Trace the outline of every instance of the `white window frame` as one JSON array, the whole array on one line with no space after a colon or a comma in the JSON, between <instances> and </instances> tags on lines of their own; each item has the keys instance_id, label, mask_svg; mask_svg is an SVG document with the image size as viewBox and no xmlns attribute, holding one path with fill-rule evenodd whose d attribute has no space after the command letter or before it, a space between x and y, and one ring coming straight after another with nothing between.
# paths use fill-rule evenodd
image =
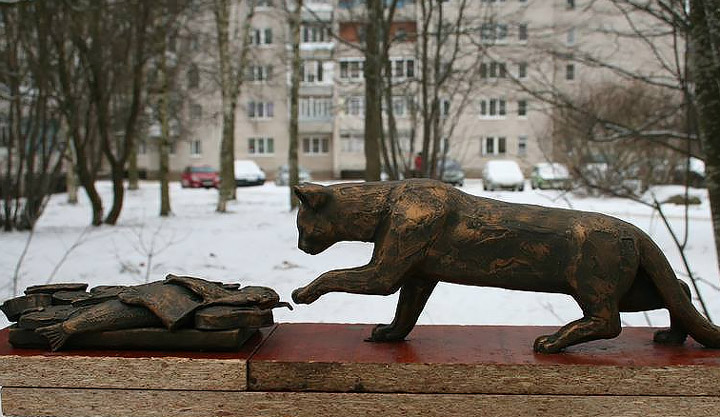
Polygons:
<instances>
[{"instance_id":1,"label":"white window frame","mask_svg":"<svg viewBox=\"0 0 720 417\"><path fill-rule=\"evenodd\" d=\"M575 81L577 78L577 69L575 64L573 63L566 63L565 68L565 80L571 82Z\"/></svg>"},{"instance_id":2,"label":"white window frame","mask_svg":"<svg viewBox=\"0 0 720 417\"><path fill-rule=\"evenodd\" d=\"M256 46L272 45L273 37L272 28L268 27L254 27L250 29L251 45Z\"/></svg>"},{"instance_id":3,"label":"white window frame","mask_svg":"<svg viewBox=\"0 0 720 417\"><path fill-rule=\"evenodd\" d=\"M325 61L317 60L305 60L301 62L301 82L305 84L323 84L326 77L328 77L324 74L323 63Z\"/></svg>"},{"instance_id":4,"label":"white window frame","mask_svg":"<svg viewBox=\"0 0 720 417\"><path fill-rule=\"evenodd\" d=\"M202 119L202 110L203 110L201 105L197 103L194 103L190 105L190 116L191 120L196 121L198 121Z\"/></svg>"},{"instance_id":5,"label":"white window frame","mask_svg":"<svg viewBox=\"0 0 720 417\"><path fill-rule=\"evenodd\" d=\"M260 101L250 100L248 103L247 115L250 120L271 120L274 116L274 101Z\"/></svg>"},{"instance_id":6,"label":"white window frame","mask_svg":"<svg viewBox=\"0 0 720 417\"><path fill-rule=\"evenodd\" d=\"M481 154L484 156L498 156L507 155L507 136L487 136L481 138ZM501 153L500 151L500 146L502 142L504 149ZM490 143L492 146L492 150L488 152L488 146Z\"/></svg>"},{"instance_id":7,"label":"white window frame","mask_svg":"<svg viewBox=\"0 0 720 417\"><path fill-rule=\"evenodd\" d=\"M480 111L480 119L505 119L507 116L507 100L502 97L491 97L481 99L479 103Z\"/></svg>"},{"instance_id":8,"label":"white window frame","mask_svg":"<svg viewBox=\"0 0 720 417\"><path fill-rule=\"evenodd\" d=\"M576 41L576 28L574 27L570 27L567 32L566 35L566 44L567 46L571 46L575 45Z\"/></svg>"},{"instance_id":9,"label":"white window frame","mask_svg":"<svg viewBox=\"0 0 720 417\"><path fill-rule=\"evenodd\" d=\"M300 120L326 120L332 118L333 114L332 97L301 97L298 102L299 108L299 116Z\"/></svg>"},{"instance_id":10,"label":"white window frame","mask_svg":"<svg viewBox=\"0 0 720 417\"><path fill-rule=\"evenodd\" d=\"M314 156L330 155L330 137L312 136L302 137L302 147L303 155Z\"/></svg>"},{"instance_id":11,"label":"white window frame","mask_svg":"<svg viewBox=\"0 0 720 417\"><path fill-rule=\"evenodd\" d=\"M524 61L518 63L518 79L527 79L528 77L528 63Z\"/></svg>"},{"instance_id":12,"label":"white window frame","mask_svg":"<svg viewBox=\"0 0 720 417\"><path fill-rule=\"evenodd\" d=\"M271 80L272 75L273 67L272 65L251 65L249 68L249 77L251 82L256 83L265 83Z\"/></svg>"},{"instance_id":13,"label":"white window frame","mask_svg":"<svg viewBox=\"0 0 720 417\"><path fill-rule=\"evenodd\" d=\"M528 139L528 135L522 135L518 136L518 142L517 155L522 157L527 156Z\"/></svg>"},{"instance_id":14,"label":"white window frame","mask_svg":"<svg viewBox=\"0 0 720 417\"><path fill-rule=\"evenodd\" d=\"M340 69L340 79L345 80L362 80L364 77L364 59L342 59L339 61Z\"/></svg>"},{"instance_id":15,"label":"white window frame","mask_svg":"<svg viewBox=\"0 0 720 417\"><path fill-rule=\"evenodd\" d=\"M202 141L197 139L190 141L190 157L193 158L197 158L202 156Z\"/></svg>"},{"instance_id":16,"label":"white window frame","mask_svg":"<svg viewBox=\"0 0 720 417\"><path fill-rule=\"evenodd\" d=\"M248 137L248 146L247 150L249 155L258 156L274 156L274 138L270 137Z\"/></svg>"},{"instance_id":17,"label":"white window frame","mask_svg":"<svg viewBox=\"0 0 720 417\"><path fill-rule=\"evenodd\" d=\"M507 63L500 61L492 61L488 62L480 62L480 77L484 79L492 79L507 78L508 74L507 67Z\"/></svg>"},{"instance_id":18,"label":"white window frame","mask_svg":"<svg viewBox=\"0 0 720 417\"><path fill-rule=\"evenodd\" d=\"M365 116L365 96L351 96L346 98L346 103L345 114L353 116Z\"/></svg>"},{"instance_id":19,"label":"white window frame","mask_svg":"<svg viewBox=\"0 0 720 417\"><path fill-rule=\"evenodd\" d=\"M486 22L481 24L481 32L480 30L481 43L486 44L500 44L507 43L508 37L508 24L504 23Z\"/></svg>"},{"instance_id":20,"label":"white window frame","mask_svg":"<svg viewBox=\"0 0 720 417\"><path fill-rule=\"evenodd\" d=\"M307 44L324 43L331 42L331 38L329 32L329 28L324 25L320 24L306 24L301 25L300 40L301 44Z\"/></svg>"},{"instance_id":21,"label":"white window frame","mask_svg":"<svg viewBox=\"0 0 720 417\"><path fill-rule=\"evenodd\" d=\"M340 133L341 153L347 153L360 154L364 153L364 137L362 132L356 132L352 133L348 132Z\"/></svg>"},{"instance_id":22,"label":"white window frame","mask_svg":"<svg viewBox=\"0 0 720 417\"><path fill-rule=\"evenodd\" d=\"M529 38L529 25L526 23L519 23L518 26L518 39L517 37L518 42L524 44L528 42Z\"/></svg>"},{"instance_id":23,"label":"white window frame","mask_svg":"<svg viewBox=\"0 0 720 417\"><path fill-rule=\"evenodd\" d=\"M520 99L517 103L518 109L517 113L518 117L522 119L526 119L528 118L529 108L528 100L524 99Z\"/></svg>"}]
</instances>

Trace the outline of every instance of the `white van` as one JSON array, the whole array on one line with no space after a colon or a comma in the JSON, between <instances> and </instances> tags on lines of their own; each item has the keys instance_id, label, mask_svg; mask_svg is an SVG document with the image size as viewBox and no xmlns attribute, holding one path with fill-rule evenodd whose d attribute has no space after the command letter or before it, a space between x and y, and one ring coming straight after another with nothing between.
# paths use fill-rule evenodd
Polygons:
<instances>
[{"instance_id":1,"label":"white van","mask_svg":"<svg viewBox=\"0 0 720 417\"><path fill-rule=\"evenodd\" d=\"M251 160L234 160L234 173L236 186L240 186L263 185L266 179L266 175L263 170L259 167L255 161Z\"/></svg>"}]
</instances>

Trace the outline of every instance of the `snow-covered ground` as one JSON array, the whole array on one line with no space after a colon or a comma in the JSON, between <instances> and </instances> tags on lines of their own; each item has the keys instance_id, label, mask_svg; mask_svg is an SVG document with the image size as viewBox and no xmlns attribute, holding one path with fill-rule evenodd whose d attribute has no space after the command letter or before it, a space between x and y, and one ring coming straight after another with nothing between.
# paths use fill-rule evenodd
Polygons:
<instances>
[{"instance_id":1,"label":"snow-covered ground","mask_svg":"<svg viewBox=\"0 0 720 417\"><path fill-rule=\"evenodd\" d=\"M337 244L320 255L310 256L297 249L297 232L294 213L289 210L289 189L272 184L237 189L237 200L230 204L230 214L215 213L216 190L183 189L175 182L171 189L173 217L159 218L159 188L156 182L143 182L140 190L128 192L118 226L89 227L90 209L82 194L79 206L68 205L64 193L53 197L37 227L19 271L18 293L27 286L52 282L87 282L92 285L138 284L148 280L161 280L167 273L184 274L229 282L269 286L277 290L284 300L289 301L292 290L309 282L325 270L362 265L369 260L373 245L354 242ZM419 319L419 324L506 324L559 325L580 317L580 310L568 296L460 286L440 283ZM683 270L680 258L661 220L647 207L624 199L565 196L556 191L499 192L483 192L479 180L468 180L463 192L509 201L603 212L628 221L647 231L666 253L678 272ZM389 297L329 294L309 306L297 306L294 311L276 310L276 320L282 322L388 322L393 316L397 295ZM690 234L688 253L691 266L698 275L714 283L718 282L716 258L706 190L691 190L702 199L702 205L690 207ZM12 297L12 277L28 238L28 233L0 233L0 301ZM665 210L677 232L682 235L684 208L668 205ZM720 302L711 302L719 297L709 286L702 286L714 317L720 317ZM666 186L654 190L660 200L683 191L680 187ZM622 319L626 325L646 325L643 314L625 314ZM665 311L650 313L652 325L666 325L668 321ZM99 182L99 188L107 206L111 200L110 182ZM4 315L0 320L0 326L8 325Z\"/></svg>"}]
</instances>

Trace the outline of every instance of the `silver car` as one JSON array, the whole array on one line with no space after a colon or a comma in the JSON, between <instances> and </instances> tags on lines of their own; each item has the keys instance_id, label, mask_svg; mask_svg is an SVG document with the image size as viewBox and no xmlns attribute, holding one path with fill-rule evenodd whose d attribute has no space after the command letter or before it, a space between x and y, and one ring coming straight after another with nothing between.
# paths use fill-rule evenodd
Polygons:
<instances>
[{"instance_id":1,"label":"silver car","mask_svg":"<svg viewBox=\"0 0 720 417\"><path fill-rule=\"evenodd\" d=\"M289 185L289 168L287 165L283 165L278 168L276 173L275 180L275 184L279 186L284 186ZM312 180L312 178L309 171L299 166L299 173L298 171L299 179L299 183L308 182Z\"/></svg>"}]
</instances>

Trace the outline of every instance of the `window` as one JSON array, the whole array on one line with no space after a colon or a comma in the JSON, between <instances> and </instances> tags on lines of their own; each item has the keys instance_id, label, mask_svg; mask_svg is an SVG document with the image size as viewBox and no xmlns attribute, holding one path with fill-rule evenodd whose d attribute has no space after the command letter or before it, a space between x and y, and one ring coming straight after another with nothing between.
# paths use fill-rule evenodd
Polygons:
<instances>
[{"instance_id":1,"label":"window","mask_svg":"<svg viewBox=\"0 0 720 417\"><path fill-rule=\"evenodd\" d=\"M202 106L199 104L192 104L190 108L190 112L191 118L192 120L197 121L201 119L202 117Z\"/></svg>"},{"instance_id":2,"label":"window","mask_svg":"<svg viewBox=\"0 0 720 417\"><path fill-rule=\"evenodd\" d=\"M358 79L363 78L363 70L364 62L361 60L350 60L346 61L340 61L340 79Z\"/></svg>"},{"instance_id":3,"label":"window","mask_svg":"<svg viewBox=\"0 0 720 417\"><path fill-rule=\"evenodd\" d=\"M250 44L255 45L272 44L272 29L270 28L258 29L260 28L252 28L250 34Z\"/></svg>"},{"instance_id":4,"label":"window","mask_svg":"<svg viewBox=\"0 0 720 417\"><path fill-rule=\"evenodd\" d=\"M414 59L393 59L392 62L392 73L393 77L398 78L414 78Z\"/></svg>"},{"instance_id":5,"label":"window","mask_svg":"<svg viewBox=\"0 0 720 417\"><path fill-rule=\"evenodd\" d=\"M257 137L253 138L248 138L248 154L253 155L270 155L274 154L274 139L267 137Z\"/></svg>"},{"instance_id":6,"label":"window","mask_svg":"<svg viewBox=\"0 0 720 417\"><path fill-rule=\"evenodd\" d=\"M353 96L346 99L346 114L351 115L357 116L361 116L365 114L365 110L364 108L365 104L365 100L364 96Z\"/></svg>"},{"instance_id":7,"label":"window","mask_svg":"<svg viewBox=\"0 0 720 417\"><path fill-rule=\"evenodd\" d=\"M566 80L574 80L575 78L575 65L573 64L567 64L566 67L565 76Z\"/></svg>"},{"instance_id":8,"label":"window","mask_svg":"<svg viewBox=\"0 0 720 417\"><path fill-rule=\"evenodd\" d=\"M188 88L198 88L199 86L199 70L197 66L198 65L192 64L191 65L187 73L188 83Z\"/></svg>"},{"instance_id":9,"label":"window","mask_svg":"<svg viewBox=\"0 0 720 417\"><path fill-rule=\"evenodd\" d=\"M202 152L202 142L199 140L192 140L190 143L190 156L192 157L196 157L201 156Z\"/></svg>"},{"instance_id":10,"label":"window","mask_svg":"<svg viewBox=\"0 0 720 417\"><path fill-rule=\"evenodd\" d=\"M302 62L300 69L301 75L301 81L307 83L321 83L323 80L323 61L307 60Z\"/></svg>"},{"instance_id":11,"label":"window","mask_svg":"<svg viewBox=\"0 0 720 417\"><path fill-rule=\"evenodd\" d=\"M328 119L332 117L332 99L327 97L304 97L299 99L299 116L301 120L305 120Z\"/></svg>"},{"instance_id":12,"label":"window","mask_svg":"<svg viewBox=\"0 0 720 417\"><path fill-rule=\"evenodd\" d=\"M567 9L570 10L575 9L575 0L565 0L567 1L566 6Z\"/></svg>"},{"instance_id":13,"label":"window","mask_svg":"<svg viewBox=\"0 0 720 417\"><path fill-rule=\"evenodd\" d=\"M527 62L521 62L519 63L518 64L518 77L519 79L523 79L527 78L527 66L528 66Z\"/></svg>"},{"instance_id":14,"label":"window","mask_svg":"<svg viewBox=\"0 0 720 417\"><path fill-rule=\"evenodd\" d=\"M447 118L450 114L450 100L446 99L441 99L440 102L440 116L443 118Z\"/></svg>"},{"instance_id":15,"label":"window","mask_svg":"<svg viewBox=\"0 0 720 417\"><path fill-rule=\"evenodd\" d=\"M518 40L523 42L528 40L528 25L523 23L524 24L519 24L518 29Z\"/></svg>"},{"instance_id":16,"label":"window","mask_svg":"<svg viewBox=\"0 0 720 417\"><path fill-rule=\"evenodd\" d=\"M138 155L143 155L147 154L147 143L143 140L139 141L138 142L138 146L137 151Z\"/></svg>"},{"instance_id":17,"label":"window","mask_svg":"<svg viewBox=\"0 0 720 417\"><path fill-rule=\"evenodd\" d=\"M403 117L407 116L408 110L408 103L410 98L405 96L392 96L393 115L396 117ZM383 108L386 108L386 103L387 102L383 101Z\"/></svg>"},{"instance_id":18,"label":"window","mask_svg":"<svg viewBox=\"0 0 720 417\"><path fill-rule=\"evenodd\" d=\"M305 154L311 155L324 154L329 154L329 138L311 137L305 137L302 142L303 152Z\"/></svg>"},{"instance_id":19,"label":"window","mask_svg":"<svg viewBox=\"0 0 720 417\"><path fill-rule=\"evenodd\" d=\"M526 156L527 154L527 145L528 137L523 135L518 137L518 155L521 156Z\"/></svg>"},{"instance_id":20,"label":"window","mask_svg":"<svg viewBox=\"0 0 720 417\"><path fill-rule=\"evenodd\" d=\"M251 3L254 7L272 7L272 0L252 0Z\"/></svg>"},{"instance_id":21,"label":"window","mask_svg":"<svg viewBox=\"0 0 720 417\"><path fill-rule=\"evenodd\" d=\"M171 139L170 139L168 143L169 149L168 151L169 155L175 155L176 153L176 144L175 140Z\"/></svg>"},{"instance_id":22,"label":"window","mask_svg":"<svg viewBox=\"0 0 720 417\"><path fill-rule=\"evenodd\" d=\"M307 43L326 42L330 41L330 37L327 28L322 25L310 25L306 24L301 26L301 43Z\"/></svg>"},{"instance_id":23,"label":"window","mask_svg":"<svg viewBox=\"0 0 720 417\"><path fill-rule=\"evenodd\" d=\"M484 43L489 43L502 42L506 41L507 35L507 24L491 23L483 23L481 26L481 41Z\"/></svg>"},{"instance_id":24,"label":"window","mask_svg":"<svg viewBox=\"0 0 720 417\"><path fill-rule=\"evenodd\" d=\"M484 63L484 62L480 64L480 74L481 78L507 78L507 68L506 63L493 61L489 63Z\"/></svg>"},{"instance_id":25,"label":"window","mask_svg":"<svg viewBox=\"0 0 720 417\"><path fill-rule=\"evenodd\" d=\"M506 103L505 99L499 98L493 98L489 99L484 99L480 100L480 114L482 118L504 118L506 115Z\"/></svg>"},{"instance_id":26,"label":"window","mask_svg":"<svg viewBox=\"0 0 720 417\"><path fill-rule=\"evenodd\" d=\"M518 116L521 117L527 117L527 100L519 100L518 103Z\"/></svg>"},{"instance_id":27,"label":"window","mask_svg":"<svg viewBox=\"0 0 720 417\"><path fill-rule=\"evenodd\" d=\"M483 145L481 150L483 155L505 155L507 143L506 142L506 137L485 137L482 143Z\"/></svg>"},{"instance_id":28,"label":"window","mask_svg":"<svg viewBox=\"0 0 720 417\"><path fill-rule=\"evenodd\" d=\"M270 81L272 76L273 70L273 66L269 65L252 65L248 67L248 80L255 82L263 82Z\"/></svg>"},{"instance_id":29,"label":"window","mask_svg":"<svg viewBox=\"0 0 720 417\"><path fill-rule=\"evenodd\" d=\"M575 28L573 27L569 29L566 36L566 44L569 46L571 46L575 44L576 35L575 32Z\"/></svg>"},{"instance_id":30,"label":"window","mask_svg":"<svg viewBox=\"0 0 720 417\"><path fill-rule=\"evenodd\" d=\"M364 153L364 138L363 133L359 132L355 133L341 133L340 137L341 147L341 152L346 153Z\"/></svg>"},{"instance_id":31,"label":"window","mask_svg":"<svg viewBox=\"0 0 720 417\"><path fill-rule=\"evenodd\" d=\"M252 119L271 119L274 115L274 102L253 101L249 101L247 109L248 113L248 117Z\"/></svg>"}]
</instances>

